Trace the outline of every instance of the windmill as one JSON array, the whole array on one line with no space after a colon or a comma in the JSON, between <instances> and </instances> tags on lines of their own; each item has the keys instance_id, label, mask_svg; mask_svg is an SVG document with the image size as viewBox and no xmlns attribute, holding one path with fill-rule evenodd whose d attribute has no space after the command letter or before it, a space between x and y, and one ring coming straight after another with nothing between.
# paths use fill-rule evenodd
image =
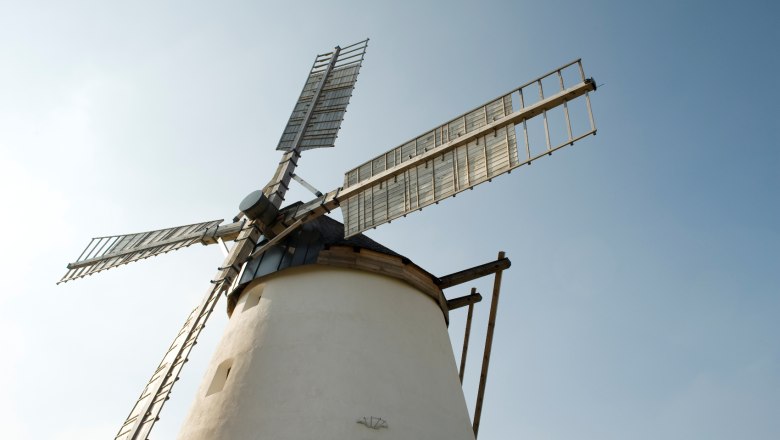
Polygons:
<instances>
[{"instance_id":1,"label":"windmill","mask_svg":"<svg viewBox=\"0 0 780 440\"><path fill-rule=\"evenodd\" d=\"M322 194L295 172L301 153L309 149L333 147L367 49L368 40L317 55L277 147L283 156L271 180L263 189L252 192L240 204L240 213L228 225L217 220L139 233L93 238L59 282L65 282L195 244L217 244L227 253L200 304L190 313L114 439L121 440L147 439L198 337L221 296L226 296L230 320L180 438L309 437L355 437L351 429L389 430L404 438L475 438L478 430L502 271L510 266L502 251L497 260L438 278L395 252L360 234L481 184L596 133L588 93L597 89L592 79L586 77L580 60L575 60L518 87L346 172L343 186ZM463 378L472 310L482 296L474 290L468 295L448 300L441 291L486 275L496 276L474 421L470 423L460 384ZM446 329L450 310L467 306L469 311L459 373L455 369ZM313 200L284 205L286 191L294 180L315 194ZM342 209L343 225L325 215L338 208ZM533 122L541 129L534 134Z\"/></svg>"}]
</instances>

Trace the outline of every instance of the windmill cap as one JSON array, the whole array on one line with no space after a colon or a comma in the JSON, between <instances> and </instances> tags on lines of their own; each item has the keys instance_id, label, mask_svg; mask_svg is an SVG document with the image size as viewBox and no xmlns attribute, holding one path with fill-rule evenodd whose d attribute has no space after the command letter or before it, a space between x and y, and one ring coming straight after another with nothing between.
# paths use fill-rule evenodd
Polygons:
<instances>
[{"instance_id":1,"label":"windmill cap","mask_svg":"<svg viewBox=\"0 0 780 440\"><path fill-rule=\"evenodd\" d=\"M342 223L327 216L323 215L308 222L262 253L249 259L241 270L239 279L227 296L228 302L227 311L230 316L233 312L241 294L250 283L293 268L310 265L319 267L332 266L375 273L404 281L432 298L441 308L445 321L449 323L449 317L446 299L436 283L437 278L405 257L362 234L357 234L348 238L344 238L344 227ZM254 249L265 245L265 241L259 241Z\"/></svg>"}]
</instances>

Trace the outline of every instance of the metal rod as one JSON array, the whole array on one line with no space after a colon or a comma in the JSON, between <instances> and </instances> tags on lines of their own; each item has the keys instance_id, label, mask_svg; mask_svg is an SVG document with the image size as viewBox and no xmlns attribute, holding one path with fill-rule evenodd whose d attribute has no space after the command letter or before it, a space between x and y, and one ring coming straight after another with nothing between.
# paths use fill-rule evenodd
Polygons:
<instances>
[{"instance_id":1,"label":"metal rod","mask_svg":"<svg viewBox=\"0 0 780 440\"><path fill-rule=\"evenodd\" d=\"M229 250L227 246L221 237L218 237L217 240L220 246L219 246L225 257L227 257L229 254Z\"/></svg>"},{"instance_id":2,"label":"metal rod","mask_svg":"<svg viewBox=\"0 0 780 440\"><path fill-rule=\"evenodd\" d=\"M346 53L340 52L338 57L337 58L337 62L339 62L351 59L358 57L362 57L360 61L362 61L363 54L362 53L358 53L344 57L340 57ZM353 64L357 62L356 61L352 61L352 62L341 64L334 67L342 68L349 64ZM355 49L358 50L360 49Z\"/></svg>"},{"instance_id":3,"label":"metal rod","mask_svg":"<svg viewBox=\"0 0 780 440\"><path fill-rule=\"evenodd\" d=\"M529 141L527 126L527 120L525 119L521 122L523 123L523 127L525 144L527 152L527 156L530 160L531 155ZM519 107L522 109L525 107L523 94L522 89L519 90L520 102L521 106Z\"/></svg>"},{"instance_id":4,"label":"metal rod","mask_svg":"<svg viewBox=\"0 0 780 440\"><path fill-rule=\"evenodd\" d=\"M470 163L469 158L469 146L470 145L466 144L465 145L455 148L463 148L465 153L465 164L464 164L466 169L465 173L466 181L466 187L471 186L471 168L469 164Z\"/></svg>"},{"instance_id":5,"label":"metal rod","mask_svg":"<svg viewBox=\"0 0 780 440\"><path fill-rule=\"evenodd\" d=\"M76 261L80 261L84 255L87 251L92 245L95 240L99 238L92 238L89 243L82 252L76 260Z\"/></svg>"},{"instance_id":6,"label":"metal rod","mask_svg":"<svg viewBox=\"0 0 780 440\"><path fill-rule=\"evenodd\" d=\"M357 216L357 223L361 230L365 225L365 192L358 194L357 205L358 209ZM362 218L363 216L363 221L361 224L361 213L363 213ZM361 211L361 201L363 208Z\"/></svg>"},{"instance_id":7,"label":"metal rod","mask_svg":"<svg viewBox=\"0 0 780 440\"><path fill-rule=\"evenodd\" d=\"M505 134L505 138L507 154L508 165L511 169L512 163L512 152L509 139L509 129L513 130L516 128L513 126L508 126L504 128Z\"/></svg>"},{"instance_id":8,"label":"metal rod","mask_svg":"<svg viewBox=\"0 0 780 440\"><path fill-rule=\"evenodd\" d=\"M342 50L347 49L349 49L353 47L361 44L366 43L370 40L368 37L367 39L360 41L344 47Z\"/></svg>"},{"instance_id":9,"label":"metal rod","mask_svg":"<svg viewBox=\"0 0 780 440\"><path fill-rule=\"evenodd\" d=\"M485 175L487 178L491 178L489 165L489 161L487 147L487 137L486 135L482 137L483 145L483 151L485 167ZM479 138L477 138L477 142L479 142Z\"/></svg>"},{"instance_id":10,"label":"metal rod","mask_svg":"<svg viewBox=\"0 0 780 440\"><path fill-rule=\"evenodd\" d=\"M542 113L543 117L543 121L545 132L547 149L550 150L551 146L549 130L548 121L546 111L545 109ZM544 98L543 86L540 78L538 81L540 100L543 102Z\"/></svg>"},{"instance_id":11,"label":"metal rod","mask_svg":"<svg viewBox=\"0 0 780 440\"><path fill-rule=\"evenodd\" d=\"M454 187L454 191L458 192L460 187L459 176L460 173L458 159L457 148L452 150L453 158L453 167Z\"/></svg>"},{"instance_id":12,"label":"metal rod","mask_svg":"<svg viewBox=\"0 0 780 440\"><path fill-rule=\"evenodd\" d=\"M385 206L385 217L386 219L390 217L390 182L388 181L385 186L385 192L386 196L385 201L386 205ZM383 155L384 161L384 165L383 167L385 171L387 168L387 154ZM396 175L395 181L397 182L397 177Z\"/></svg>"},{"instance_id":13,"label":"metal rod","mask_svg":"<svg viewBox=\"0 0 780 440\"><path fill-rule=\"evenodd\" d=\"M436 175L435 170L436 164L435 159L434 157L431 161L431 182L432 184L431 189L432 201L436 201ZM435 139L434 142L435 144Z\"/></svg>"},{"instance_id":14,"label":"metal rod","mask_svg":"<svg viewBox=\"0 0 780 440\"><path fill-rule=\"evenodd\" d=\"M375 191L376 185L370 187L371 193L371 224L374 225L376 224L375 217ZM373 165L372 167L372 176L373 174ZM381 181L380 184L381 186Z\"/></svg>"},{"instance_id":15,"label":"metal rod","mask_svg":"<svg viewBox=\"0 0 780 440\"><path fill-rule=\"evenodd\" d=\"M477 438L479 428L486 384L495 325L497 309L499 300L502 271L498 270L495 275L493 290L484 351L475 411L474 416L473 427L475 439ZM501 250L498 254L498 260L505 258L505 253Z\"/></svg>"},{"instance_id":16,"label":"metal rod","mask_svg":"<svg viewBox=\"0 0 780 440\"><path fill-rule=\"evenodd\" d=\"M585 96L588 113L591 126L591 129L594 133L596 130L595 121L593 116L590 99L588 93L586 93Z\"/></svg>"},{"instance_id":17,"label":"metal rod","mask_svg":"<svg viewBox=\"0 0 780 440\"><path fill-rule=\"evenodd\" d=\"M411 196L410 191L411 183L409 177L409 172L408 170L403 173L404 183L404 211L411 209Z\"/></svg>"},{"instance_id":18,"label":"metal rod","mask_svg":"<svg viewBox=\"0 0 780 440\"><path fill-rule=\"evenodd\" d=\"M391 218L390 217L390 182L388 181L385 185L385 219ZM396 182L397 180L397 175L396 177ZM385 163L385 167L386 169L386 165Z\"/></svg>"},{"instance_id":19,"label":"metal rod","mask_svg":"<svg viewBox=\"0 0 780 440\"><path fill-rule=\"evenodd\" d=\"M101 239L90 252L85 260L87 260L101 257L104 247L112 240L109 238L105 240Z\"/></svg>"},{"instance_id":20,"label":"metal rod","mask_svg":"<svg viewBox=\"0 0 780 440\"><path fill-rule=\"evenodd\" d=\"M419 173L419 164L415 169L414 167L415 175L415 182L416 202L416 206L419 208L421 204L420 201L420 194Z\"/></svg>"},{"instance_id":21,"label":"metal rod","mask_svg":"<svg viewBox=\"0 0 780 440\"><path fill-rule=\"evenodd\" d=\"M572 131L569 114L567 102L564 102L563 105L564 113L567 126L568 134L568 139L572 139ZM562 74L560 70L558 70L558 75L560 83L561 90L565 90L564 82Z\"/></svg>"},{"instance_id":22,"label":"metal rod","mask_svg":"<svg viewBox=\"0 0 780 440\"><path fill-rule=\"evenodd\" d=\"M462 352L460 366L459 376L461 384L463 383L463 380L467 357L469 339L470 335L470 331L473 313L474 303L470 302L468 306L467 320L466 322L464 338ZM473 296L476 292L476 288L472 287L471 289L471 293Z\"/></svg>"},{"instance_id":23,"label":"metal rod","mask_svg":"<svg viewBox=\"0 0 780 440\"><path fill-rule=\"evenodd\" d=\"M319 197L323 195L323 194L312 185L310 184L302 178L298 175L298 174L294 173L291 176L292 178L303 186L317 197Z\"/></svg>"}]
</instances>

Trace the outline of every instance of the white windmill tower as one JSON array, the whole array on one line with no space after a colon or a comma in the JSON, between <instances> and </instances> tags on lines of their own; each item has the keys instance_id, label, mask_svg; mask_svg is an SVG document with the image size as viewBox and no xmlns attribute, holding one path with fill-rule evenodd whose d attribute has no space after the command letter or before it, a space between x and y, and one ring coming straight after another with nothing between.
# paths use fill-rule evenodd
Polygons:
<instances>
[{"instance_id":1,"label":"white windmill tower","mask_svg":"<svg viewBox=\"0 0 780 440\"><path fill-rule=\"evenodd\" d=\"M333 146L367 48L367 40L317 56L277 148L285 152L272 180L261 190L250 193L240 204L240 214L228 225L219 220L141 233L94 238L60 281L64 282L197 243L220 245L227 255L202 300L187 319L116 435L117 440L146 440L205 323L221 296L227 296L229 322L180 434L181 439L308 438L474 439L478 430L502 271L510 266L502 251L497 260L438 278L404 257L360 233L433 204L558 150L596 132L588 93L597 89L592 79L586 78L580 60L573 61L445 123L345 173L344 186L322 194L294 173L302 151ZM482 299L478 292L448 300L442 290L488 275L496 276L474 419L471 423L461 387L473 305ZM449 310L469 306L460 372L456 367L447 331ZM292 179L317 194L312 201L281 206ZM547 118L556 110L561 118L559 143L552 134ZM544 145L535 145L528 123L540 121ZM340 206L344 225L324 215ZM573 122L577 116L587 123L578 126ZM522 136L524 148L518 148L517 136Z\"/></svg>"}]
</instances>

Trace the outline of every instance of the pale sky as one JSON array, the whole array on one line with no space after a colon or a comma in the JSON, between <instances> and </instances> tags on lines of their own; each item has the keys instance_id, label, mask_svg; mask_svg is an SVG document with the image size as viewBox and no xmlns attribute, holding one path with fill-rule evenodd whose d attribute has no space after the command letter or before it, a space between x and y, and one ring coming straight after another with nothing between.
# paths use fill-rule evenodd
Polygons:
<instances>
[{"instance_id":1,"label":"pale sky","mask_svg":"<svg viewBox=\"0 0 780 440\"><path fill-rule=\"evenodd\" d=\"M268 182L280 157L275 147L315 54L371 37L367 55L335 149L305 152L298 172L323 192L341 185L344 171L576 57L601 86L592 99L599 135L464 194L367 234L438 276L492 260L503 249L514 264L505 276L479 439L780 439L780 175L777 75L780 9L772 2L295 2L14 2L0 0L0 229L6 233L0 264L5 285L0 297L0 439L112 439L184 319L205 292L222 255L215 247L197 246L58 286L54 285L91 237L141 231L234 216L243 196ZM175 438L226 320L223 302L201 338L151 438ZM477 307L464 392L473 410L488 302ZM450 331L458 362L466 310L453 311ZM474 285L487 297L492 282L487 278ZM305 190L295 189L288 200L311 198Z\"/></svg>"}]
</instances>

